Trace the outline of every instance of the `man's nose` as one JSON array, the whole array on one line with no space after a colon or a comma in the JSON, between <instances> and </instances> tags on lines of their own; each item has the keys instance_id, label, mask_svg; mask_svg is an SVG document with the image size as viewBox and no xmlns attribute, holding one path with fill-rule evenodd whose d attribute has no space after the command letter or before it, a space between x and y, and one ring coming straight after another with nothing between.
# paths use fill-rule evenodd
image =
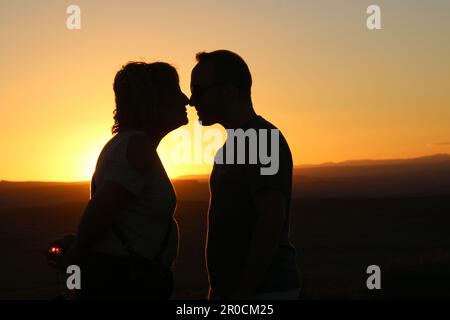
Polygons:
<instances>
[{"instance_id":1,"label":"man's nose","mask_svg":"<svg viewBox=\"0 0 450 320\"><path fill-rule=\"evenodd\" d=\"M183 95L183 99L184 101L183 102L185 106L189 104L190 104L190 100L184 93Z\"/></svg>"}]
</instances>

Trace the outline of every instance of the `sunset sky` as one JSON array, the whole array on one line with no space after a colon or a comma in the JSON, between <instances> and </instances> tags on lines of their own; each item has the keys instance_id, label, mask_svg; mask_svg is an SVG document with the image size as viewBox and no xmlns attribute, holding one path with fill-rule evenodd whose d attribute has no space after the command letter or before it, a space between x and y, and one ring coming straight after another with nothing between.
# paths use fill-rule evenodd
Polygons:
<instances>
[{"instance_id":1,"label":"sunset sky","mask_svg":"<svg viewBox=\"0 0 450 320\"><path fill-rule=\"evenodd\" d=\"M279 127L290 144L295 164L308 164L355 159L407 158L438 153L450 153L450 0L421 1L409 0L372 1L358 0L334 1L314 0L271 0L150 1L84 0L70 1L0 0L0 180L80 181L90 179L101 147L111 138L112 112L114 107L113 78L122 65L133 60L170 62L178 69L182 90L189 96L190 71L195 64L195 52L229 49L241 55L249 65L254 81L252 93L256 111ZM176 165L172 156L174 143L169 135L162 142L158 150L170 177L210 172L210 164ZM369 31L366 26L367 7L374 3L381 7L382 30ZM81 30L67 30L66 25L66 9L71 3L81 7ZM197 120L196 112L188 106L190 123L185 129L193 130L193 122Z\"/></svg>"}]
</instances>

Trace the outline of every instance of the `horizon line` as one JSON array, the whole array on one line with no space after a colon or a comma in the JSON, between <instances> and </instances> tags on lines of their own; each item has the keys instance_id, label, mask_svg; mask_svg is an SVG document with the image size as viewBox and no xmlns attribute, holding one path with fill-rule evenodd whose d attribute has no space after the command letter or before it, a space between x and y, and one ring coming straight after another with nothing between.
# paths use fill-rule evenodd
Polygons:
<instances>
[{"instance_id":1,"label":"horizon line","mask_svg":"<svg viewBox=\"0 0 450 320\"><path fill-rule=\"evenodd\" d=\"M293 168L310 167L321 167L334 166L338 165L355 163L362 162L376 162L399 161L412 161L416 160L433 158L442 157L449 157L450 161L450 153L437 153L423 156L419 156L408 158L396 158L374 159L361 159L347 160L335 162L325 162L314 164L304 164L294 165ZM3 179L0 179L0 183L48 183L71 184L82 184L89 183L91 180L75 180L71 181L51 180L7 180ZM192 177L198 177L207 176L211 173L201 173L197 174L188 175L181 175L169 179L174 180Z\"/></svg>"}]
</instances>

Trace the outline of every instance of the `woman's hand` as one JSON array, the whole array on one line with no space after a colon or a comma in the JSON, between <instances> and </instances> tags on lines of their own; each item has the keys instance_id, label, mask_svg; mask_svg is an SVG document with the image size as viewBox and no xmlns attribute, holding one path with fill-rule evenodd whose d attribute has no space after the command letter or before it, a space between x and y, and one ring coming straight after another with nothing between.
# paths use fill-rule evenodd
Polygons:
<instances>
[{"instance_id":1,"label":"woman's hand","mask_svg":"<svg viewBox=\"0 0 450 320\"><path fill-rule=\"evenodd\" d=\"M62 272L66 272L67 267L71 265L79 265L81 258L81 251L79 246L78 241L75 241L74 245L71 246L67 253L63 255L61 259L56 263L56 268Z\"/></svg>"}]
</instances>

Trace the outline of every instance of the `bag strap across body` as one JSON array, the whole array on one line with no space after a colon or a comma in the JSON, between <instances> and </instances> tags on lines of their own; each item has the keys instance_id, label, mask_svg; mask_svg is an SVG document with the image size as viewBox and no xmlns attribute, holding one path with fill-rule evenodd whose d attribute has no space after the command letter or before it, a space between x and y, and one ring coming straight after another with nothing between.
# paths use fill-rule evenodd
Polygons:
<instances>
[{"instance_id":1,"label":"bag strap across body","mask_svg":"<svg viewBox=\"0 0 450 320\"><path fill-rule=\"evenodd\" d=\"M142 258L149 260L136 252L127 240L123 233L117 225L115 222L113 225L113 230L116 234L121 242L127 250L131 257L132 256ZM172 219L170 219L168 225L165 235L161 244L158 251L152 261L160 262L161 264L162 260L162 256L166 248L169 241L170 235L172 228Z\"/></svg>"}]
</instances>

